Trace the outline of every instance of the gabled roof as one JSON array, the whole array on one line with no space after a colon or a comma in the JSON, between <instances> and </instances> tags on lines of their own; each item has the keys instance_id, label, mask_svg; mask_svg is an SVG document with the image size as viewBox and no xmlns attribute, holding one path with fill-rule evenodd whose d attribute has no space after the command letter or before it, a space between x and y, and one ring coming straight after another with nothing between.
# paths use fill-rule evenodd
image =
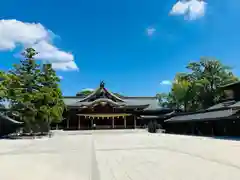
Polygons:
<instances>
[{"instance_id":1,"label":"gabled roof","mask_svg":"<svg viewBox=\"0 0 240 180\"><path fill-rule=\"evenodd\" d=\"M89 106L94 104L94 103L102 101L103 102L108 102L113 105L131 107L140 107L140 108L144 107L146 111L147 110L152 111L156 110L160 110L162 109L158 102L157 98L153 97L142 97L144 98L138 97L126 97L128 98L123 97L124 102L115 102L106 98L100 98L94 101L90 102L83 101L82 102L83 98L73 96L73 97L68 96L70 97L65 96L63 99L64 102L66 106L70 107L74 107Z\"/></svg>"},{"instance_id":2,"label":"gabled roof","mask_svg":"<svg viewBox=\"0 0 240 180\"><path fill-rule=\"evenodd\" d=\"M100 95L106 98L111 99L114 101L119 102L125 102L122 99L109 91L104 87L104 83L102 81L99 88L98 88L89 95L81 100L79 101L82 102L86 102L94 100L96 100L99 95L100 97Z\"/></svg>"},{"instance_id":3,"label":"gabled roof","mask_svg":"<svg viewBox=\"0 0 240 180\"><path fill-rule=\"evenodd\" d=\"M124 97L124 96L120 98L106 89L102 83L99 88L97 88L94 92L89 95L85 97L71 96L73 97L64 97L64 102L67 106L72 107L90 106L96 103L102 102L106 102L114 106L119 107L124 106L130 108L139 108L147 110L157 110L162 108L159 106L158 99L155 97Z\"/></svg>"}]
</instances>

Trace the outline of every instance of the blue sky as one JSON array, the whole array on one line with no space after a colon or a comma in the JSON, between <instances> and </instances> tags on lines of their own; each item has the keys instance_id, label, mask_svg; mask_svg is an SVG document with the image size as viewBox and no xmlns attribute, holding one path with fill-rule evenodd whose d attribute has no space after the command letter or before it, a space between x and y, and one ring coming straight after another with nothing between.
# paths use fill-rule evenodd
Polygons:
<instances>
[{"instance_id":1,"label":"blue sky","mask_svg":"<svg viewBox=\"0 0 240 180\"><path fill-rule=\"evenodd\" d=\"M1 2L0 11L1 16L0 27L0 56L1 60L0 69L6 70L10 68L12 64L18 62L17 54L24 47L32 46L40 52L38 59L51 62L56 70L59 76L63 77L61 87L64 95L73 95L78 91L85 88L96 88L101 80L105 81L108 89L130 96L152 96L159 92L165 92L169 90L170 86L168 82L174 78L176 72L183 72L188 61L197 60L202 56L209 56L214 57L233 67L235 73L239 75L240 64L239 60L240 54L240 25L237 21L240 17L240 4L239 0L226 1L222 0L208 0L202 1L192 0L188 1L166 0L151 0L147 1L127 0L118 1L106 0L90 0L86 1L80 0L70 0L66 1L56 0L42 0L37 2L25 0L10 0Z\"/></svg>"}]
</instances>

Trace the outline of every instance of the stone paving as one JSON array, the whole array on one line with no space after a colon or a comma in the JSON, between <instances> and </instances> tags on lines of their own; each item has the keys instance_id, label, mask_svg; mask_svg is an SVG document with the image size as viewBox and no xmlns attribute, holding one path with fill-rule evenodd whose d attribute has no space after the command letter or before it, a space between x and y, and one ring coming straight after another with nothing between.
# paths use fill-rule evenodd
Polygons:
<instances>
[{"instance_id":1,"label":"stone paving","mask_svg":"<svg viewBox=\"0 0 240 180\"><path fill-rule=\"evenodd\" d=\"M90 131L68 132L56 133L55 137L32 140L0 140L0 179L3 180L66 180L148 180L152 179L161 180L240 180L240 174L240 141L236 141L218 140L209 138L171 135L163 134L149 134L144 131L122 131L113 130L109 131Z\"/></svg>"}]
</instances>

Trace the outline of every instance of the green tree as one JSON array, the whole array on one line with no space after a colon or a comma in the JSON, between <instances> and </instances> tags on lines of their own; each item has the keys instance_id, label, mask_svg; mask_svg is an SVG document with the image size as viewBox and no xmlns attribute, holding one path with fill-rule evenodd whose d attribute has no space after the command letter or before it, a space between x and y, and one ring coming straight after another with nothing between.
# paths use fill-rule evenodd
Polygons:
<instances>
[{"instance_id":1,"label":"green tree","mask_svg":"<svg viewBox=\"0 0 240 180\"><path fill-rule=\"evenodd\" d=\"M38 77L40 74L40 66L35 62L34 57L37 53L34 49L30 48L27 49L26 49L23 54L25 58L20 61L20 64L16 64L14 65L12 70L8 72L8 77L5 82L5 84L8 90L7 91L7 98L10 102L10 107L12 112L13 112L19 116L20 120L24 121L26 126L25 129L26 131L31 132L34 130L33 126L36 122L35 116L37 115L37 110L35 107L34 100L36 99L37 93L39 89L39 85L37 81Z\"/></svg>"},{"instance_id":2,"label":"green tree","mask_svg":"<svg viewBox=\"0 0 240 180\"><path fill-rule=\"evenodd\" d=\"M191 83L189 81L182 79L181 80L178 76L172 86L172 95L173 95L176 102L176 104L178 107L179 108L183 108L185 112L186 111L187 111L188 102L191 100Z\"/></svg>"},{"instance_id":3,"label":"green tree","mask_svg":"<svg viewBox=\"0 0 240 180\"><path fill-rule=\"evenodd\" d=\"M166 101L165 102L165 106L173 108L181 108L187 111L192 111L207 108L212 105L216 103L221 99L222 95L220 88L222 86L239 80L233 74L230 67L223 65L220 61L210 58L202 57L199 62L192 62L187 65L187 69L190 73L179 73L176 75L174 83L172 84L172 88L169 94L165 97Z\"/></svg>"},{"instance_id":4,"label":"green tree","mask_svg":"<svg viewBox=\"0 0 240 180\"><path fill-rule=\"evenodd\" d=\"M30 132L38 132L43 130L48 131L51 122L58 122L62 120L62 115L65 107L62 98L62 94L58 84L59 80L60 81L55 72L50 65L45 65L41 68L35 61L34 57L38 53L32 48L28 48L23 52L24 59L20 61L20 64L14 66L12 70L8 72L8 74L3 83L6 90L6 98L10 103L10 107L11 113L19 118L20 120L25 122L25 131Z\"/></svg>"},{"instance_id":5,"label":"green tree","mask_svg":"<svg viewBox=\"0 0 240 180\"><path fill-rule=\"evenodd\" d=\"M169 98L168 100L169 94L165 93L158 93L156 96L158 99L159 104L163 107L168 107L169 105Z\"/></svg>"},{"instance_id":6,"label":"green tree","mask_svg":"<svg viewBox=\"0 0 240 180\"><path fill-rule=\"evenodd\" d=\"M59 84L60 80L56 73L52 68L51 64L47 64L43 65L42 70L38 78L38 83L41 85L38 92L37 96L35 100L35 106L37 110L37 118L44 128L48 128L49 129L51 123L58 123L62 121L63 117L62 118L63 113L66 108L63 101L62 94L61 89L60 91Z\"/></svg>"},{"instance_id":7,"label":"green tree","mask_svg":"<svg viewBox=\"0 0 240 180\"><path fill-rule=\"evenodd\" d=\"M89 95L94 91L86 89L84 90L83 90L77 93L76 96L79 96L84 97Z\"/></svg>"},{"instance_id":8,"label":"green tree","mask_svg":"<svg viewBox=\"0 0 240 180\"><path fill-rule=\"evenodd\" d=\"M200 58L200 61L191 63L187 66L187 69L191 71L187 76L187 77L191 82L196 84L198 86L196 96L197 101L202 105L201 108L206 108L214 104L218 101L220 100L222 93L221 95L220 87L229 83L235 82L239 79L235 76L233 74L230 67L224 65L219 61L215 59L211 58L203 57L204 58Z\"/></svg>"},{"instance_id":9,"label":"green tree","mask_svg":"<svg viewBox=\"0 0 240 180\"><path fill-rule=\"evenodd\" d=\"M6 73L2 71L0 71L0 102L3 101L6 95L6 90L7 90L5 85L5 81L7 77Z\"/></svg>"}]
</instances>

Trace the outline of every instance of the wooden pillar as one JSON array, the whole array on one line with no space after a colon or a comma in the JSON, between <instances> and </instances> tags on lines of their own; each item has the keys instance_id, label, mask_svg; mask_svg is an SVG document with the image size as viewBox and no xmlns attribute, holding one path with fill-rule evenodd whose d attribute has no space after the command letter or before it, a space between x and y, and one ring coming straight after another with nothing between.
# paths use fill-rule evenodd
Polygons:
<instances>
[{"instance_id":1,"label":"wooden pillar","mask_svg":"<svg viewBox=\"0 0 240 180\"><path fill-rule=\"evenodd\" d=\"M93 118L91 118L91 129L93 129Z\"/></svg>"},{"instance_id":2,"label":"wooden pillar","mask_svg":"<svg viewBox=\"0 0 240 180\"><path fill-rule=\"evenodd\" d=\"M114 117L112 117L112 128L114 129L115 124L114 119Z\"/></svg>"},{"instance_id":3,"label":"wooden pillar","mask_svg":"<svg viewBox=\"0 0 240 180\"><path fill-rule=\"evenodd\" d=\"M127 128L126 125L126 116L124 116L124 128L126 129Z\"/></svg>"},{"instance_id":4,"label":"wooden pillar","mask_svg":"<svg viewBox=\"0 0 240 180\"><path fill-rule=\"evenodd\" d=\"M136 116L134 114L134 130L136 127Z\"/></svg>"},{"instance_id":5,"label":"wooden pillar","mask_svg":"<svg viewBox=\"0 0 240 180\"><path fill-rule=\"evenodd\" d=\"M67 129L69 129L69 118L67 118Z\"/></svg>"},{"instance_id":6,"label":"wooden pillar","mask_svg":"<svg viewBox=\"0 0 240 180\"><path fill-rule=\"evenodd\" d=\"M80 118L80 116L78 116L78 129L81 129Z\"/></svg>"},{"instance_id":7,"label":"wooden pillar","mask_svg":"<svg viewBox=\"0 0 240 180\"><path fill-rule=\"evenodd\" d=\"M194 135L194 126L195 128L194 124L191 124L191 135Z\"/></svg>"}]
</instances>

